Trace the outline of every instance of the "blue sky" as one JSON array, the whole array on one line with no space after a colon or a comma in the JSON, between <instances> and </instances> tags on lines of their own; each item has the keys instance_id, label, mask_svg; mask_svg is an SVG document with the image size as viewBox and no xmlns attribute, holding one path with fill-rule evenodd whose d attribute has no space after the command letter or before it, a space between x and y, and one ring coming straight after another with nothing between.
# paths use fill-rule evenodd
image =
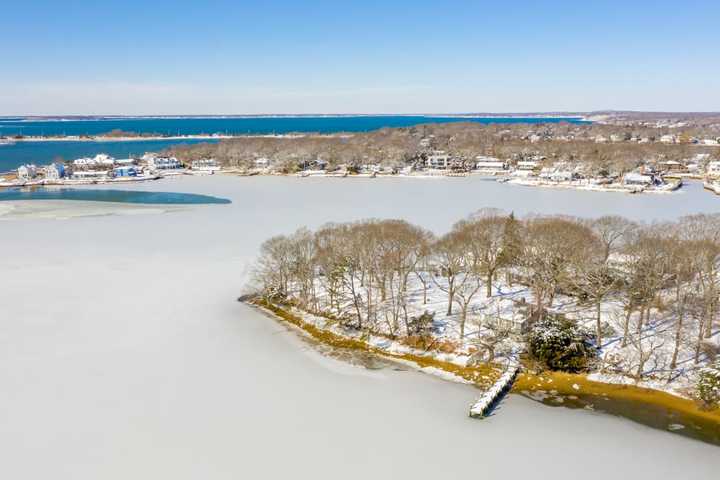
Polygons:
<instances>
[{"instance_id":1,"label":"blue sky","mask_svg":"<svg viewBox=\"0 0 720 480\"><path fill-rule=\"evenodd\" d=\"M716 1L496 1L290 2L107 0L103 2L68 1L0 0L0 115L31 114L398 113L503 112L614 109L692 111L720 111L720 2Z\"/></svg>"}]
</instances>

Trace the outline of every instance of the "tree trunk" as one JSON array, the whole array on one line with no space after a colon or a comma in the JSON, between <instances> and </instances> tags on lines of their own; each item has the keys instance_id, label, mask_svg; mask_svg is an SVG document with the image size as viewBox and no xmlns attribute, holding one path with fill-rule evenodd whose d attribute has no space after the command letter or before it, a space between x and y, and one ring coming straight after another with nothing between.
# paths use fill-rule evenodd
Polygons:
<instances>
[{"instance_id":1,"label":"tree trunk","mask_svg":"<svg viewBox=\"0 0 720 480\"><path fill-rule=\"evenodd\" d=\"M637 335L640 336L641 334L644 321L647 310L648 307L644 306L642 306L640 310L640 315L637 326Z\"/></svg>"},{"instance_id":2,"label":"tree trunk","mask_svg":"<svg viewBox=\"0 0 720 480\"><path fill-rule=\"evenodd\" d=\"M684 318L684 297L680 293L680 288L679 284L676 288L676 303L678 306L678 318L676 326L675 341L673 353L670 366L670 369L675 369L677 365L677 362L681 340L681 336Z\"/></svg>"},{"instance_id":3,"label":"tree trunk","mask_svg":"<svg viewBox=\"0 0 720 480\"><path fill-rule=\"evenodd\" d=\"M453 283L454 285L454 279L453 282L449 283L448 290L448 306L446 315L448 316L452 315L452 308L454 300L454 295L455 293Z\"/></svg>"},{"instance_id":4,"label":"tree trunk","mask_svg":"<svg viewBox=\"0 0 720 480\"><path fill-rule=\"evenodd\" d=\"M599 298L596 305L596 341L598 349L602 349L602 337L601 314L601 301Z\"/></svg>"},{"instance_id":5,"label":"tree trunk","mask_svg":"<svg viewBox=\"0 0 720 480\"><path fill-rule=\"evenodd\" d=\"M694 359L694 363L697 365L699 362L703 337L704 316L699 319L698 334L695 351Z\"/></svg>"},{"instance_id":6,"label":"tree trunk","mask_svg":"<svg viewBox=\"0 0 720 480\"><path fill-rule=\"evenodd\" d=\"M627 313L625 319L624 325L623 336L622 347L628 346L627 345L627 339L629 335L629 330L630 318L633 312L633 308L630 304L627 309Z\"/></svg>"},{"instance_id":7,"label":"tree trunk","mask_svg":"<svg viewBox=\"0 0 720 480\"><path fill-rule=\"evenodd\" d=\"M713 321L715 317L716 305L716 300L713 299L710 304L709 312L705 322L705 329L704 338L711 338L712 334L712 329Z\"/></svg>"}]
</instances>

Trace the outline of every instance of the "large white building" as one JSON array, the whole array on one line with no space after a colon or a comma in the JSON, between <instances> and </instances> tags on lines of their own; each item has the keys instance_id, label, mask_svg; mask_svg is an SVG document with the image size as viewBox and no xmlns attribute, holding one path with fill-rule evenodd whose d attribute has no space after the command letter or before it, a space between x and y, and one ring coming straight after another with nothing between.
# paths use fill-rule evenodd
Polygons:
<instances>
[{"instance_id":1,"label":"large white building","mask_svg":"<svg viewBox=\"0 0 720 480\"><path fill-rule=\"evenodd\" d=\"M101 153L91 158L86 157L77 159L73 161L73 166L80 168L112 167L115 163L115 159L109 155Z\"/></svg>"},{"instance_id":2,"label":"large white building","mask_svg":"<svg viewBox=\"0 0 720 480\"><path fill-rule=\"evenodd\" d=\"M222 169L215 159L203 159L193 161L191 165L192 170L209 173L213 173Z\"/></svg>"},{"instance_id":3,"label":"large white building","mask_svg":"<svg viewBox=\"0 0 720 480\"><path fill-rule=\"evenodd\" d=\"M451 156L443 151L436 151L429 155L426 160L425 164L427 168L437 169L441 169L445 170L450 168L451 160Z\"/></svg>"},{"instance_id":4,"label":"large white building","mask_svg":"<svg viewBox=\"0 0 720 480\"><path fill-rule=\"evenodd\" d=\"M29 180L35 178L37 174L37 169L35 165L24 165L20 166L17 170L17 175L19 179L24 180Z\"/></svg>"},{"instance_id":5,"label":"large white building","mask_svg":"<svg viewBox=\"0 0 720 480\"><path fill-rule=\"evenodd\" d=\"M508 169L507 163L496 158L480 155L479 154L476 158L475 168L482 171L493 172L502 172Z\"/></svg>"},{"instance_id":6,"label":"large white building","mask_svg":"<svg viewBox=\"0 0 720 480\"><path fill-rule=\"evenodd\" d=\"M144 158L149 168L157 170L166 170L181 169L183 166L181 162L177 158L173 157L158 157L150 156Z\"/></svg>"},{"instance_id":7,"label":"large white building","mask_svg":"<svg viewBox=\"0 0 720 480\"><path fill-rule=\"evenodd\" d=\"M65 168L63 164L57 163L53 163L45 168L45 178L49 180L58 180L65 176Z\"/></svg>"}]
</instances>

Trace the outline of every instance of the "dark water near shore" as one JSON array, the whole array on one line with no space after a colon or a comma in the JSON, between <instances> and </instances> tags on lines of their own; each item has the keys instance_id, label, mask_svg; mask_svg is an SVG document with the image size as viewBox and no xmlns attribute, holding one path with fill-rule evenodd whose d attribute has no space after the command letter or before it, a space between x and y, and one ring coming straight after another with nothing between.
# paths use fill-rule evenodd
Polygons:
<instances>
[{"instance_id":1,"label":"dark water near shore","mask_svg":"<svg viewBox=\"0 0 720 480\"><path fill-rule=\"evenodd\" d=\"M232 201L222 198L206 195L183 193L121 190L100 189L38 188L28 189L14 188L0 191L0 201L19 200L67 200L146 204L228 204Z\"/></svg>"}]
</instances>

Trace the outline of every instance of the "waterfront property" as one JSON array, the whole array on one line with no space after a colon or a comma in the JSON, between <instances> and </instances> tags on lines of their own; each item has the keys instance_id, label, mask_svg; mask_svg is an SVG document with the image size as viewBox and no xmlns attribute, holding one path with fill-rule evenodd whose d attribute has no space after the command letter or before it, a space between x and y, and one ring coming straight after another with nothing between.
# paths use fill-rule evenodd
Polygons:
<instances>
[{"instance_id":1,"label":"waterfront property","mask_svg":"<svg viewBox=\"0 0 720 480\"><path fill-rule=\"evenodd\" d=\"M452 158L449 154L444 151L433 151L427 158L425 164L426 168L440 170L448 170L451 166L452 162Z\"/></svg>"},{"instance_id":2,"label":"waterfront property","mask_svg":"<svg viewBox=\"0 0 720 480\"><path fill-rule=\"evenodd\" d=\"M53 163L45 168L45 178L49 180L59 180L65 177L65 166L60 163Z\"/></svg>"},{"instance_id":3,"label":"waterfront property","mask_svg":"<svg viewBox=\"0 0 720 480\"><path fill-rule=\"evenodd\" d=\"M183 164L175 157L164 157L146 153L142 158L142 161L147 165L149 169L154 170L176 170L184 168Z\"/></svg>"},{"instance_id":4,"label":"waterfront property","mask_svg":"<svg viewBox=\"0 0 720 480\"><path fill-rule=\"evenodd\" d=\"M37 169L35 165L21 165L17 170L17 175L18 179L26 181L26 180L30 180L34 179L37 175Z\"/></svg>"},{"instance_id":5,"label":"waterfront property","mask_svg":"<svg viewBox=\"0 0 720 480\"><path fill-rule=\"evenodd\" d=\"M211 174L220 171L221 167L215 159L211 159L192 160L191 167L192 170L201 173L209 173Z\"/></svg>"},{"instance_id":6,"label":"waterfront property","mask_svg":"<svg viewBox=\"0 0 720 480\"><path fill-rule=\"evenodd\" d=\"M500 174L505 173L508 169L508 163L493 157L489 157L482 155L480 155L475 158L475 169L483 173Z\"/></svg>"}]
</instances>

